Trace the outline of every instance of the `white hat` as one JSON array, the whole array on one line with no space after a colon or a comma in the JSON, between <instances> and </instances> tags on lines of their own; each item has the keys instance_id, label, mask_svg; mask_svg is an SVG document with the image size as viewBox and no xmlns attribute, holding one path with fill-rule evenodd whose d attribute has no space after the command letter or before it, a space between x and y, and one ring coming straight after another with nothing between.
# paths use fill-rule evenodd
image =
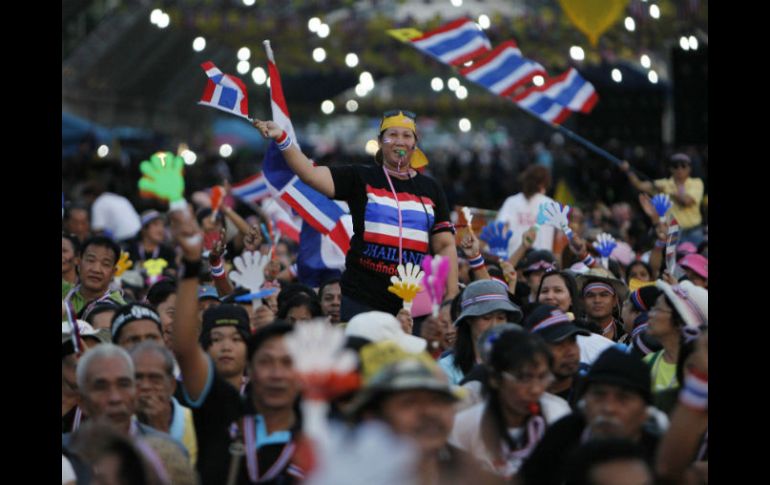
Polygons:
<instances>
[{"instance_id":1,"label":"white hat","mask_svg":"<svg viewBox=\"0 0 770 485\"><path fill-rule=\"evenodd\" d=\"M112 340L109 337L109 331L101 331L96 329L89 323L83 320L76 320L79 332L81 338L90 337L97 339L102 343L108 343ZM70 339L71 329L68 321L62 321L61 323L62 335L63 339Z\"/></svg>"},{"instance_id":2,"label":"white hat","mask_svg":"<svg viewBox=\"0 0 770 485\"><path fill-rule=\"evenodd\" d=\"M687 326L697 329L704 325L708 326L708 290L697 286L691 282L686 280L678 284L673 286L661 280L657 280L656 286L663 291L666 296L674 305L675 309Z\"/></svg>"},{"instance_id":3,"label":"white hat","mask_svg":"<svg viewBox=\"0 0 770 485\"><path fill-rule=\"evenodd\" d=\"M408 334L404 332L399 321L392 315L384 312L376 311L371 311L356 315L349 321L345 329L345 336L364 338L372 342L390 341L394 341L405 351L411 353L418 353L424 351L427 345L427 341L425 339Z\"/></svg>"}]
</instances>

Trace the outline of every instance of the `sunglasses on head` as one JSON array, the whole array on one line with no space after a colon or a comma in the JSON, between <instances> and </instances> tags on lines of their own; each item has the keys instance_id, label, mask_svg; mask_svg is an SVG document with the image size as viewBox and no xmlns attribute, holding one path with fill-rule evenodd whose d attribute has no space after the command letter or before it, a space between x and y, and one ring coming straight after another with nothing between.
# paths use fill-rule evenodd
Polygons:
<instances>
[{"instance_id":1,"label":"sunglasses on head","mask_svg":"<svg viewBox=\"0 0 770 485\"><path fill-rule=\"evenodd\" d=\"M396 116L400 113L401 113L406 117L413 120L416 120L416 114L413 112L406 110L401 110L395 109L397 110L390 110L383 113L383 118L387 118L389 117Z\"/></svg>"}]
</instances>

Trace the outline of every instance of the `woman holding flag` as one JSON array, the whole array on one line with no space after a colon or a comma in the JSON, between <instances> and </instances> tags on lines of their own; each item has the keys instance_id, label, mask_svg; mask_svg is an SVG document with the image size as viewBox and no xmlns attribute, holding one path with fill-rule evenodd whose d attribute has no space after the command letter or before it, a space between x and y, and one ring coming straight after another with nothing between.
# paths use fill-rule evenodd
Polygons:
<instances>
[{"instance_id":1,"label":"woman holding flag","mask_svg":"<svg viewBox=\"0 0 770 485\"><path fill-rule=\"evenodd\" d=\"M444 192L435 180L414 170L427 164L425 156L417 146L418 138L414 113L402 110L384 112L380 125L378 140L379 149L375 157L376 164L367 166L354 165L337 167L315 166L297 147L289 134L277 122L255 120L254 125L265 138L272 138L280 149L287 164L302 181L327 197L348 202L352 216L354 233L346 258L346 269L341 278L342 297L341 320L348 321L356 314L374 310L385 311L395 315L402 308L402 300L387 291L391 276L397 275L397 265L411 263L419 265L426 254L438 254L450 259L450 273L447 282L447 298L453 298L457 293L457 258L454 237L454 228L449 219L449 212Z\"/></svg>"}]
</instances>

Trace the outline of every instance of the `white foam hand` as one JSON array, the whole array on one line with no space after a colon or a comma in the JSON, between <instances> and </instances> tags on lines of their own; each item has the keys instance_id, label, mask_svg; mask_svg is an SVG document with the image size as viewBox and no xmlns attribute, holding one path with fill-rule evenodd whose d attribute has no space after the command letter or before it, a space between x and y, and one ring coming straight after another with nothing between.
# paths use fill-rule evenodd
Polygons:
<instances>
[{"instance_id":1,"label":"white foam hand","mask_svg":"<svg viewBox=\"0 0 770 485\"><path fill-rule=\"evenodd\" d=\"M564 232L571 240L572 231L569 227L569 221L568 217L570 210L570 206L566 205L562 206L556 202L544 203L543 212L545 217L546 223Z\"/></svg>"},{"instance_id":2,"label":"white foam hand","mask_svg":"<svg viewBox=\"0 0 770 485\"><path fill-rule=\"evenodd\" d=\"M405 265L397 265L398 276L392 276L390 280L392 284L387 290L403 299L403 308L411 311L412 302L418 292L422 289L421 282L424 277L425 273L420 267L410 262Z\"/></svg>"},{"instance_id":3,"label":"white foam hand","mask_svg":"<svg viewBox=\"0 0 770 485\"><path fill-rule=\"evenodd\" d=\"M260 290L265 280L264 270L270 260L270 256L257 252L244 251L241 255L236 257L233 262L236 269L229 273L230 280L237 285L248 289L253 293Z\"/></svg>"}]
</instances>

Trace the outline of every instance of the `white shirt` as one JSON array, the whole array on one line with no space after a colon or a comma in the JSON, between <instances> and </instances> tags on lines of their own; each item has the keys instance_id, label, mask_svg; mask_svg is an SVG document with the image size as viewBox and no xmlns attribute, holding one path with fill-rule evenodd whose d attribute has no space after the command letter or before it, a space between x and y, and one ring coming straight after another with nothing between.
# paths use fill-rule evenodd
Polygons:
<instances>
[{"instance_id":1,"label":"white shirt","mask_svg":"<svg viewBox=\"0 0 770 485\"><path fill-rule=\"evenodd\" d=\"M598 356L608 348L615 345L614 341L603 336L593 333L589 336L577 335L577 343L580 349L580 362L590 365L598 358Z\"/></svg>"},{"instance_id":2,"label":"white shirt","mask_svg":"<svg viewBox=\"0 0 770 485\"><path fill-rule=\"evenodd\" d=\"M495 458L488 451L481 437L481 423L484 411L487 407L487 402L481 402L456 414L453 429L448 439L449 443L472 454L484 468L500 475L501 471L495 464ZM551 424L570 413L571 409L565 400L557 396L545 392L540 399L541 413L547 425ZM506 477L516 473L523 462L523 458L511 458L506 467Z\"/></svg>"},{"instance_id":3,"label":"white shirt","mask_svg":"<svg viewBox=\"0 0 770 485\"><path fill-rule=\"evenodd\" d=\"M123 241L136 235L141 228L141 220L139 215L129 201L124 197L113 193L105 192L98 197L94 202L91 209L91 225L94 231L104 231L109 232L112 238L117 241Z\"/></svg>"},{"instance_id":4,"label":"white shirt","mask_svg":"<svg viewBox=\"0 0 770 485\"><path fill-rule=\"evenodd\" d=\"M539 193L534 194L528 201L522 192L507 198L498 212L496 220L506 223L513 232L513 236L509 243L508 251L511 255L521 244L522 234L536 223L539 205L546 202L554 202L551 198ZM533 249L553 251L553 245L555 229L551 226L542 226L539 230L533 245Z\"/></svg>"},{"instance_id":5,"label":"white shirt","mask_svg":"<svg viewBox=\"0 0 770 485\"><path fill-rule=\"evenodd\" d=\"M62 454L62 485L71 483L75 483L77 478L75 474L74 470L70 462L67 457Z\"/></svg>"}]
</instances>

